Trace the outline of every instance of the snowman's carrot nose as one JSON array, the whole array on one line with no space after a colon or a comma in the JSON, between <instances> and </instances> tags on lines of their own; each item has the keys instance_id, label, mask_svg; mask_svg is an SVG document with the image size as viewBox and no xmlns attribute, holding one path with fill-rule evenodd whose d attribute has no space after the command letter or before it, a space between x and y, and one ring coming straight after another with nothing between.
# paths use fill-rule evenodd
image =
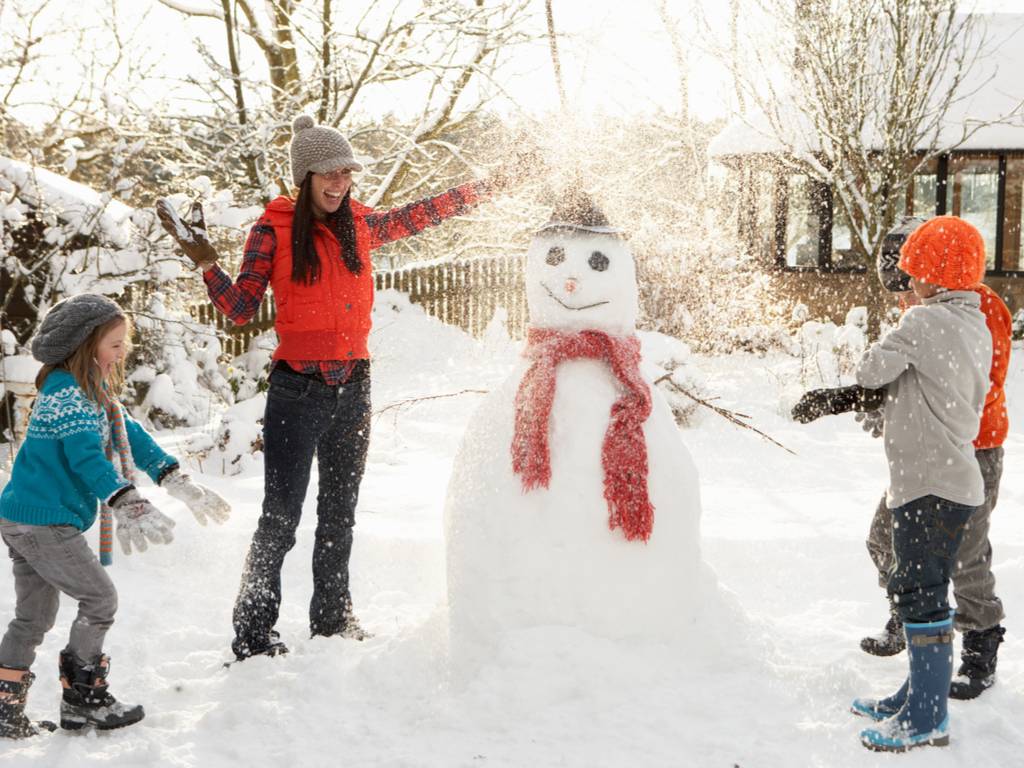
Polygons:
<instances>
[{"instance_id":1,"label":"snowman's carrot nose","mask_svg":"<svg viewBox=\"0 0 1024 768\"><path fill-rule=\"evenodd\" d=\"M574 293L578 286L578 281L574 278L568 278L565 283L565 290L568 295Z\"/></svg>"}]
</instances>

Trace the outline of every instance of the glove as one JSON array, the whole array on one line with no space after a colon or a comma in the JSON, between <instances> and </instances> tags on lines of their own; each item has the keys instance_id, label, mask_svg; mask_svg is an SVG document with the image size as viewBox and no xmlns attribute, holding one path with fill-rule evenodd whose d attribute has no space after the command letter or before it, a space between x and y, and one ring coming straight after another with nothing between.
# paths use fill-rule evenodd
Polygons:
<instances>
[{"instance_id":1,"label":"glove","mask_svg":"<svg viewBox=\"0 0 1024 768\"><path fill-rule=\"evenodd\" d=\"M229 518L231 510L227 501L210 489L204 486L193 482L189 476L182 473L176 468L166 474L160 485L173 497L183 502L191 511L199 524L205 526L208 520L212 520L215 524L222 524Z\"/></svg>"},{"instance_id":2,"label":"glove","mask_svg":"<svg viewBox=\"0 0 1024 768\"><path fill-rule=\"evenodd\" d=\"M165 198L159 198L156 203L156 213L163 227L176 241L185 254L197 268L205 271L215 265L218 259L218 255L215 249L208 241L202 206L199 202L194 202L190 208L189 223L184 222L178 215L172 204Z\"/></svg>"},{"instance_id":3,"label":"glove","mask_svg":"<svg viewBox=\"0 0 1024 768\"><path fill-rule=\"evenodd\" d=\"M884 423L884 414L882 410L865 411L856 413L854 419L861 424L861 428L875 438L881 437L883 433Z\"/></svg>"},{"instance_id":4,"label":"glove","mask_svg":"<svg viewBox=\"0 0 1024 768\"><path fill-rule=\"evenodd\" d=\"M140 552L147 551L147 541L154 544L169 544L173 539L174 521L162 513L150 502L141 496L135 488L120 494L110 506L117 523L116 534L124 553L129 556L132 552L132 544Z\"/></svg>"},{"instance_id":5,"label":"glove","mask_svg":"<svg viewBox=\"0 0 1024 768\"><path fill-rule=\"evenodd\" d=\"M859 412L878 409L884 402L885 390L866 389L857 385L845 387L812 390L804 394L792 410L792 418L801 423L809 423L824 415L836 415L854 410Z\"/></svg>"}]
</instances>

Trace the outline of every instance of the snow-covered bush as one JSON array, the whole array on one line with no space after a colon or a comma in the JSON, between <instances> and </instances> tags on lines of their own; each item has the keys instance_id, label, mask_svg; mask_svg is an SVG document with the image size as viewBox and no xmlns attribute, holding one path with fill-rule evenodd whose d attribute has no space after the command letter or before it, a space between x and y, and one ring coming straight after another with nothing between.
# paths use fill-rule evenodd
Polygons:
<instances>
[{"instance_id":1,"label":"snow-covered bush","mask_svg":"<svg viewBox=\"0 0 1024 768\"><path fill-rule=\"evenodd\" d=\"M251 340L247 351L231 360L225 367L225 375L234 396L234 402L239 403L267 390L269 385L268 380L273 353L277 344L276 335L272 330L255 337Z\"/></svg>"},{"instance_id":2,"label":"snow-covered bush","mask_svg":"<svg viewBox=\"0 0 1024 768\"><path fill-rule=\"evenodd\" d=\"M194 426L207 423L215 410L234 400L231 387L221 370L221 343L215 330L192 320L185 305L171 293L155 291L138 301L132 314L137 333L137 342L129 363L127 402L136 404L133 410L137 417L163 427L186 425Z\"/></svg>"},{"instance_id":3,"label":"snow-covered bush","mask_svg":"<svg viewBox=\"0 0 1024 768\"><path fill-rule=\"evenodd\" d=\"M213 435L201 433L192 437L186 444L186 449L202 466L204 472L228 475L247 474L260 468L263 448L263 416L266 405L266 393L260 394L229 407L223 414L219 427Z\"/></svg>"},{"instance_id":4,"label":"snow-covered bush","mask_svg":"<svg viewBox=\"0 0 1024 768\"><path fill-rule=\"evenodd\" d=\"M1024 340L1024 309L1021 309L1014 315L1012 325L1012 339L1016 341Z\"/></svg>"},{"instance_id":5,"label":"snow-covered bush","mask_svg":"<svg viewBox=\"0 0 1024 768\"><path fill-rule=\"evenodd\" d=\"M803 322L796 334L796 353L800 358L800 381L806 387L818 386L831 387L840 385L843 379L850 377L867 346L867 309L861 306L852 308L847 314L843 325L838 326L833 323L810 320Z\"/></svg>"},{"instance_id":6,"label":"snow-covered bush","mask_svg":"<svg viewBox=\"0 0 1024 768\"><path fill-rule=\"evenodd\" d=\"M695 398L706 399L705 379L694 364L690 346L674 337L656 332L640 332L644 365L649 367L648 373L669 405L677 423L681 426L694 426L699 405Z\"/></svg>"}]
</instances>

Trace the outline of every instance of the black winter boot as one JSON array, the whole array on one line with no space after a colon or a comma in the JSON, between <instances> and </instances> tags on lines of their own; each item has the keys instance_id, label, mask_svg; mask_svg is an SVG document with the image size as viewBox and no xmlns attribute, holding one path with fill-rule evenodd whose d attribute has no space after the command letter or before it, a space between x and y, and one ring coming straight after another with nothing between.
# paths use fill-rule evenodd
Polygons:
<instances>
[{"instance_id":1,"label":"black winter boot","mask_svg":"<svg viewBox=\"0 0 1024 768\"><path fill-rule=\"evenodd\" d=\"M34 723L27 718L24 712L28 690L35 678L29 670L0 667L0 737L12 739L25 738L38 735L41 729L48 731L56 730L56 725L48 720Z\"/></svg>"},{"instance_id":2,"label":"black winter boot","mask_svg":"<svg viewBox=\"0 0 1024 768\"><path fill-rule=\"evenodd\" d=\"M270 630L268 634L257 640L244 640L236 638L231 645L237 661L243 661L254 656L268 656L273 657L287 654L289 650L286 644L280 640L280 634L275 630Z\"/></svg>"},{"instance_id":3,"label":"black winter boot","mask_svg":"<svg viewBox=\"0 0 1024 768\"><path fill-rule=\"evenodd\" d=\"M951 684L950 697L959 700L974 699L994 684L997 659L998 646L1003 640L1005 629L999 625L986 630L969 630L963 634L962 651L962 663Z\"/></svg>"},{"instance_id":4,"label":"black winter boot","mask_svg":"<svg viewBox=\"0 0 1024 768\"><path fill-rule=\"evenodd\" d=\"M110 664L109 657L102 655L86 663L80 662L71 651L65 650L60 653L60 677L63 690L63 699L61 705L61 729L78 730L89 724L101 730L121 728L141 721L145 714L142 705L126 705L119 702L108 692L107 680Z\"/></svg>"},{"instance_id":5,"label":"black winter boot","mask_svg":"<svg viewBox=\"0 0 1024 768\"><path fill-rule=\"evenodd\" d=\"M903 651L907 647L902 622L895 614L891 614L882 632L878 635L865 637L860 642L861 649L868 654L884 657L893 656Z\"/></svg>"}]
</instances>

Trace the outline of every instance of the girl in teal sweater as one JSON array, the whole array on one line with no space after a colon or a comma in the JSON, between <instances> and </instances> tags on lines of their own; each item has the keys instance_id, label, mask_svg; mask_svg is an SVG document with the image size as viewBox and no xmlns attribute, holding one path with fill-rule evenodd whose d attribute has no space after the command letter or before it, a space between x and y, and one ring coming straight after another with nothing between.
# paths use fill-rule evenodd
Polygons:
<instances>
[{"instance_id":1,"label":"girl in teal sweater","mask_svg":"<svg viewBox=\"0 0 1024 768\"><path fill-rule=\"evenodd\" d=\"M126 554L171 541L174 522L139 494L133 483L136 466L190 508L200 523L226 521L230 511L226 501L180 472L177 460L162 450L114 397L122 385L129 330L127 319L116 303L100 295L86 294L57 303L45 317L32 344L33 355L44 364L35 382L39 391L24 442L15 459L10 480L0 495L0 534L12 559L16 597L15 615L0 643L0 737L19 738L37 734L40 726L53 731L54 723L32 724L24 714L26 694L34 677L30 671L36 649L55 622L61 591L77 600L80 606L59 664L63 693L60 725L70 730L92 725L100 729L123 727L143 719L143 706L122 704L109 693L106 680L110 659L102 653L104 639L117 611L117 593L103 566L110 563L114 519L118 541ZM94 522L102 505L99 559L82 535Z\"/></svg>"}]
</instances>

